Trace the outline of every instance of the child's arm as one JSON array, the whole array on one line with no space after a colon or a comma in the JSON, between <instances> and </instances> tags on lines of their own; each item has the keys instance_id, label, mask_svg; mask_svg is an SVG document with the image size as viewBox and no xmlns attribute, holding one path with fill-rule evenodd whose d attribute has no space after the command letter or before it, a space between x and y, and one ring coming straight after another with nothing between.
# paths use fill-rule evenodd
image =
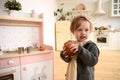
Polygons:
<instances>
[{"instance_id":1,"label":"child's arm","mask_svg":"<svg viewBox=\"0 0 120 80\"><path fill-rule=\"evenodd\" d=\"M96 63L97 65L99 53L99 49L98 48L95 44L91 43L92 44L88 44L90 45L86 48L85 48L81 46L79 46L78 51L78 56L83 62L85 64L89 66L94 66Z\"/></svg>"}]
</instances>

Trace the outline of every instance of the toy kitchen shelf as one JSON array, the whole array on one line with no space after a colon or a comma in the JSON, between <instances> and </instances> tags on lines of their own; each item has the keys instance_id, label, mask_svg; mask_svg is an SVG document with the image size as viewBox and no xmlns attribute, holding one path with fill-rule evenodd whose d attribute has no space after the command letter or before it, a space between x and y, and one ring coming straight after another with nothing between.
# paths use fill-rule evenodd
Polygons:
<instances>
[{"instance_id":1,"label":"toy kitchen shelf","mask_svg":"<svg viewBox=\"0 0 120 80\"><path fill-rule=\"evenodd\" d=\"M51 50L45 50L43 51L33 51L29 53L25 53L27 52L23 53L13 52L4 52L1 56L0 54L0 59L12 58L17 57L29 56L36 55L54 55L52 53L54 52Z\"/></svg>"},{"instance_id":2,"label":"toy kitchen shelf","mask_svg":"<svg viewBox=\"0 0 120 80\"><path fill-rule=\"evenodd\" d=\"M0 15L0 26L38 26L39 27L41 22L43 21L42 18L35 18L21 17L12 16L4 15Z\"/></svg>"}]
</instances>

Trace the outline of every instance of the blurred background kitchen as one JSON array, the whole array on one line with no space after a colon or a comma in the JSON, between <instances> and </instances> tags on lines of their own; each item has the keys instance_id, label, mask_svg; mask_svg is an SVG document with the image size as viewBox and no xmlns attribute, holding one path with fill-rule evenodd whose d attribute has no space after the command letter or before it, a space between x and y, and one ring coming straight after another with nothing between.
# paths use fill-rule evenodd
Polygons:
<instances>
[{"instance_id":1,"label":"blurred background kitchen","mask_svg":"<svg viewBox=\"0 0 120 80\"><path fill-rule=\"evenodd\" d=\"M0 15L5 15L15 17L31 17L30 13L34 12L35 14L34 18L38 18L39 14L43 13L43 29L44 33L43 37L44 43L49 45L53 47L54 51L54 71L53 69L54 75L54 80L64 80L65 76L64 75L66 70L66 66L67 64L62 61L59 56L59 53L62 49L64 42L70 39L74 39L74 38L69 31L70 22L72 18L78 15L82 15L85 16L90 19L90 20L93 24L93 30L89 39L95 42L99 47L101 51L99 62L96 66L95 80L120 80L120 58L119 60L120 54L120 4L120 0L48 0L41 0L43 1L37 0L33 1L27 0L16 0L19 1L22 5L22 10L13 15L10 15L8 10L4 7L4 3L8 0L0 0ZM15 50L19 47L21 47L36 46L34 45L40 46L40 34L39 27L35 27L28 25L20 27L20 25L16 26L2 25L1 26L2 22L0 18L0 47L2 51L6 50L10 51ZM60 13L56 11L57 9L63 9L62 13L60 11ZM61 14L65 15L65 16L66 19L62 18L61 20ZM66 15L67 11L70 15ZM58 15L53 14L56 12L57 14Z\"/></svg>"}]
</instances>

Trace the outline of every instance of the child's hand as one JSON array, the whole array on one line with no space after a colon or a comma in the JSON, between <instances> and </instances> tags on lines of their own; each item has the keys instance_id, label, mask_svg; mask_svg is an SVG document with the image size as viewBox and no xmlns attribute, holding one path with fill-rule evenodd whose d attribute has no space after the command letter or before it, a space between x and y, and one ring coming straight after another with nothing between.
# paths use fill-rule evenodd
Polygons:
<instances>
[{"instance_id":1,"label":"child's hand","mask_svg":"<svg viewBox=\"0 0 120 80\"><path fill-rule=\"evenodd\" d=\"M78 44L76 44L72 41L68 41L64 44L63 49L63 54L66 56L74 56L78 50Z\"/></svg>"},{"instance_id":2,"label":"child's hand","mask_svg":"<svg viewBox=\"0 0 120 80\"><path fill-rule=\"evenodd\" d=\"M70 47L70 51L74 53L75 54L78 50L78 44L72 44Z\"/></svg>"}]
</instances>

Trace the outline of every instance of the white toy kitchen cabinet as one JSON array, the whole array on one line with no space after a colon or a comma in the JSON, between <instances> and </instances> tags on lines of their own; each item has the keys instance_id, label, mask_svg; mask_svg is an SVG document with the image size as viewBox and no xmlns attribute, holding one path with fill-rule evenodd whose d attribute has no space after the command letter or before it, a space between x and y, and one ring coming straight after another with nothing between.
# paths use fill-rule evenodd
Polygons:
<instances>
[{"instance_id":1,"label":"white toy kitchen cabinet","mask_svg":"<svg viewBox=\"0 0 120 80\"><path fill-rule=\"evenodd\" d=\"M53 80L53 78L52 75L53 77L52 73L53 75L52 71L53 73L52 66L52 61L51 60L47 60L47 61L38 62L29 64L22 65L21 67L22 71L21 69L22 80Z\"/></svg>"},{"instance_id":2,"label":"white toy kitchen cabinet","mask_svg":"<svg viewBox=\"0 0 120 80\"><path fill-rule=\"evenodd\" d=\"M38 55L26 56L21 57L21 80L53 80L53 66L52 53L48 53L50 54L42 54Z\"/></svg>"}]
</instances>

